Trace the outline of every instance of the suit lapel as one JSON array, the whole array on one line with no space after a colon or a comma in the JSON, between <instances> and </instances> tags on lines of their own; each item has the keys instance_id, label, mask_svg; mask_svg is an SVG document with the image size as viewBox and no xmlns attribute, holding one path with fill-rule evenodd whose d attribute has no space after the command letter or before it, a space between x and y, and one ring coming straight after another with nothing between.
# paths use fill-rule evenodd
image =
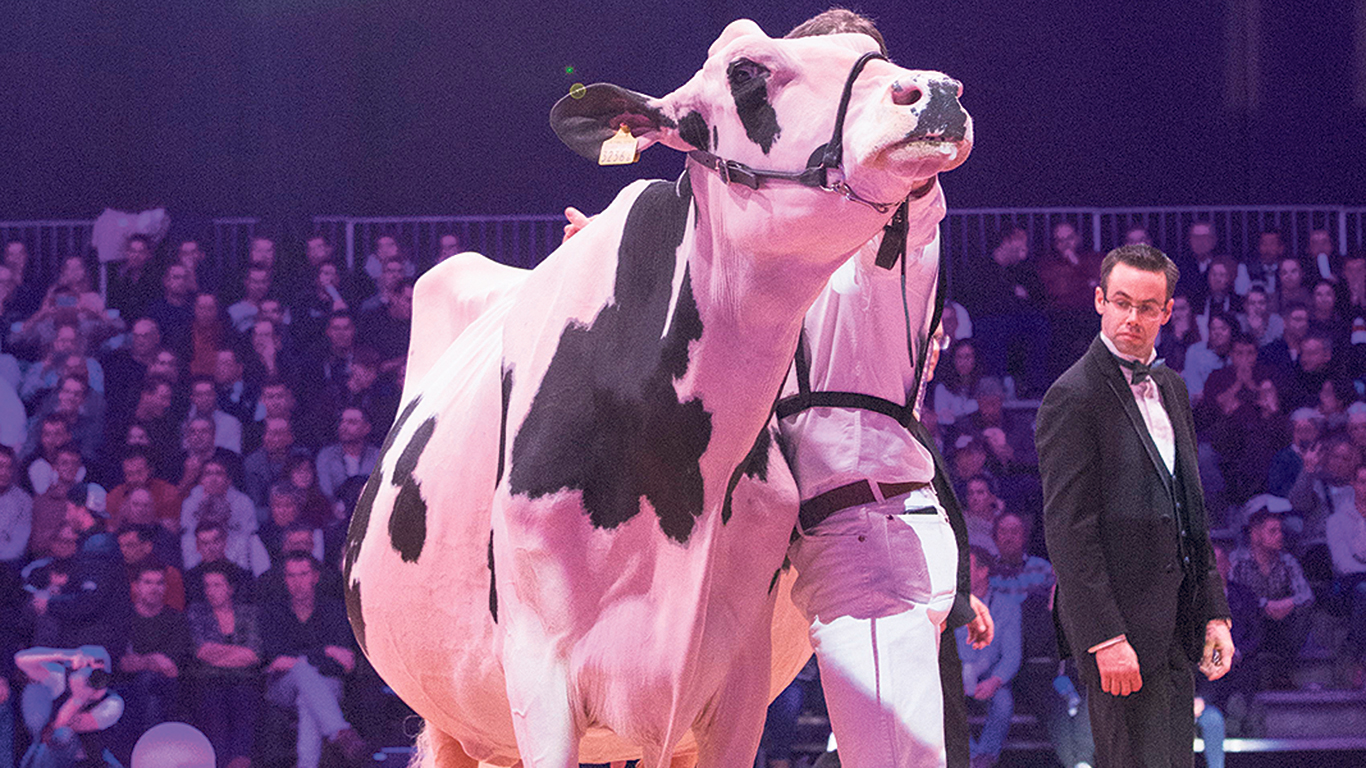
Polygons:
<instances>
[{"instance_id":1,"label":"suit lapel","mask_svg":"<svg viewBox=\"0 0 1366 768\"><path fill-rule=\"evenodd\" d=\"M1137 433L1153 466L1169 496L1175 498L1174 480L1152 439L1127 380L1118 363L1098 335L1093 342L1089 353L1124 412L1131 426ZM1166 401L1165 387L1159 382L1159 390L1162 394L1164 405ZM1172 413L1168 407L1168 414Z\"/></svg>"}]
</instances>

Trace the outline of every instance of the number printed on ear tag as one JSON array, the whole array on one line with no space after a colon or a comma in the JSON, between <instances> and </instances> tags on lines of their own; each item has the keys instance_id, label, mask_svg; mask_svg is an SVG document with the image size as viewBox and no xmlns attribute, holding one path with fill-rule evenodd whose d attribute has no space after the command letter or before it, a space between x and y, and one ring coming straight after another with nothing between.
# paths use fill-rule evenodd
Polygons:
<instances>
[{"instance_id":1,"label":"number printed on ear tag","mask_svg":"<svg viewBox=\"0 0 1366 768\"><path fill-rule=\"evenodd\" d=\"M600 150L599 165L624 165L636 162L639 157L636 140L632 135L629 125L623 124L618 127L617 133L603 143Z\"/></svg>"}]
</instances>

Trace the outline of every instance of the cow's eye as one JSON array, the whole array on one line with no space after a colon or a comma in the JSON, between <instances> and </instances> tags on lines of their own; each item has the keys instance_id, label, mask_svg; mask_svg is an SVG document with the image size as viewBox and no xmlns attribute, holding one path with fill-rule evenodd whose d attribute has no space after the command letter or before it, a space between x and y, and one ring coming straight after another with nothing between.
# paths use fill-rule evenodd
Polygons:
<instances>
[{"instance_id":1,"label":"cow's eye","mask_svg":"<svg viewBox=\"0 0 1366 768\"><path fill-rule=\"evenodd\" d=\"M728 80L732 86L740 85L754 79L766 77L769 73L768 69L762 65L747 59L742 58L735 61L730 64L727 71Z\"/></svg>"}]
</instances>

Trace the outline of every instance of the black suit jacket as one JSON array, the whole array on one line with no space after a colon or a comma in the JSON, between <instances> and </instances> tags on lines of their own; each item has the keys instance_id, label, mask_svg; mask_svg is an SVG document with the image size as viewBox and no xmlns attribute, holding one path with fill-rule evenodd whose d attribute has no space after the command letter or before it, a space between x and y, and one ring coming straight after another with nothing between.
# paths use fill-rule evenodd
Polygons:
<instances>
[{"instance_id":1,"label":"black suit jacket","mask_svg":"<svg viewBox=\"0 0 1366 768\"><path fill-rule=\"evenodd\" d=\"M1136 651L1144 675L1166 663L1173 642L1180 642L1192 662L1200 658L1206 621L1230 615L1212 553L1196 459L1196 439L1187 390L1179 374L1160 366L1152 372L1176 436L1178 481L1166 470L1121 368L1098 336L1083 357L1066 371L1047 392L1038 413L1036 437L1044 496L1045 533L1058 584L1055 611L1062 629L1060 641L1075 650L1083 676L1094 685L1100 685L1094 656L1085 650L1123 633ZM1186 522L1185 547L1181 546L1181 520Z\"/></svg>"}]
</instances>

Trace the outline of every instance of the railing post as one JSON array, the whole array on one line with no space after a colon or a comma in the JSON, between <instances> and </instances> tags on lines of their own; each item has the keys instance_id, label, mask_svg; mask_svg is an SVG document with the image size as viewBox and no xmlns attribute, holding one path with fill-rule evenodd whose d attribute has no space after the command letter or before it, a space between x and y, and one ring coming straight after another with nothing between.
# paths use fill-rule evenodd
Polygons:
<instances>
[{"instance_id":1,"label":"railing post","mask_svg":"<svg viewBox=\"0 0 1366 768\"><path fill-rule=\"evenodd\" d=\"M1337 209L1338 229L1337 240L1339 251L1339 255L1345 257L1348 253L1348 216L1346 206Z\"/></svg>"},{"instance_id":2,"label":"railing post","mask_svg":"<svg viewBox=\"0 0 1366 768\"><path fill-rule=\"evenodd\" d=\"M346 236L346 254L347 272L350 273L354 271L355 255L354 251L355 227L355 223L353 219L348 217L344 221Z\"/></svg>"},{"instance_id":3,"label":"railing post","mask_svg":"<svg viewBox=\"0 0 1366 768\"><path fill-rule=\"evenodd\" d=\"M1097 208L1091 209L1090 214L1092 217L1092 250L1098 251L1102 251L1101 240L1102 225L1101 222L1101 210Z\"/></svg>"}]
</instances>

